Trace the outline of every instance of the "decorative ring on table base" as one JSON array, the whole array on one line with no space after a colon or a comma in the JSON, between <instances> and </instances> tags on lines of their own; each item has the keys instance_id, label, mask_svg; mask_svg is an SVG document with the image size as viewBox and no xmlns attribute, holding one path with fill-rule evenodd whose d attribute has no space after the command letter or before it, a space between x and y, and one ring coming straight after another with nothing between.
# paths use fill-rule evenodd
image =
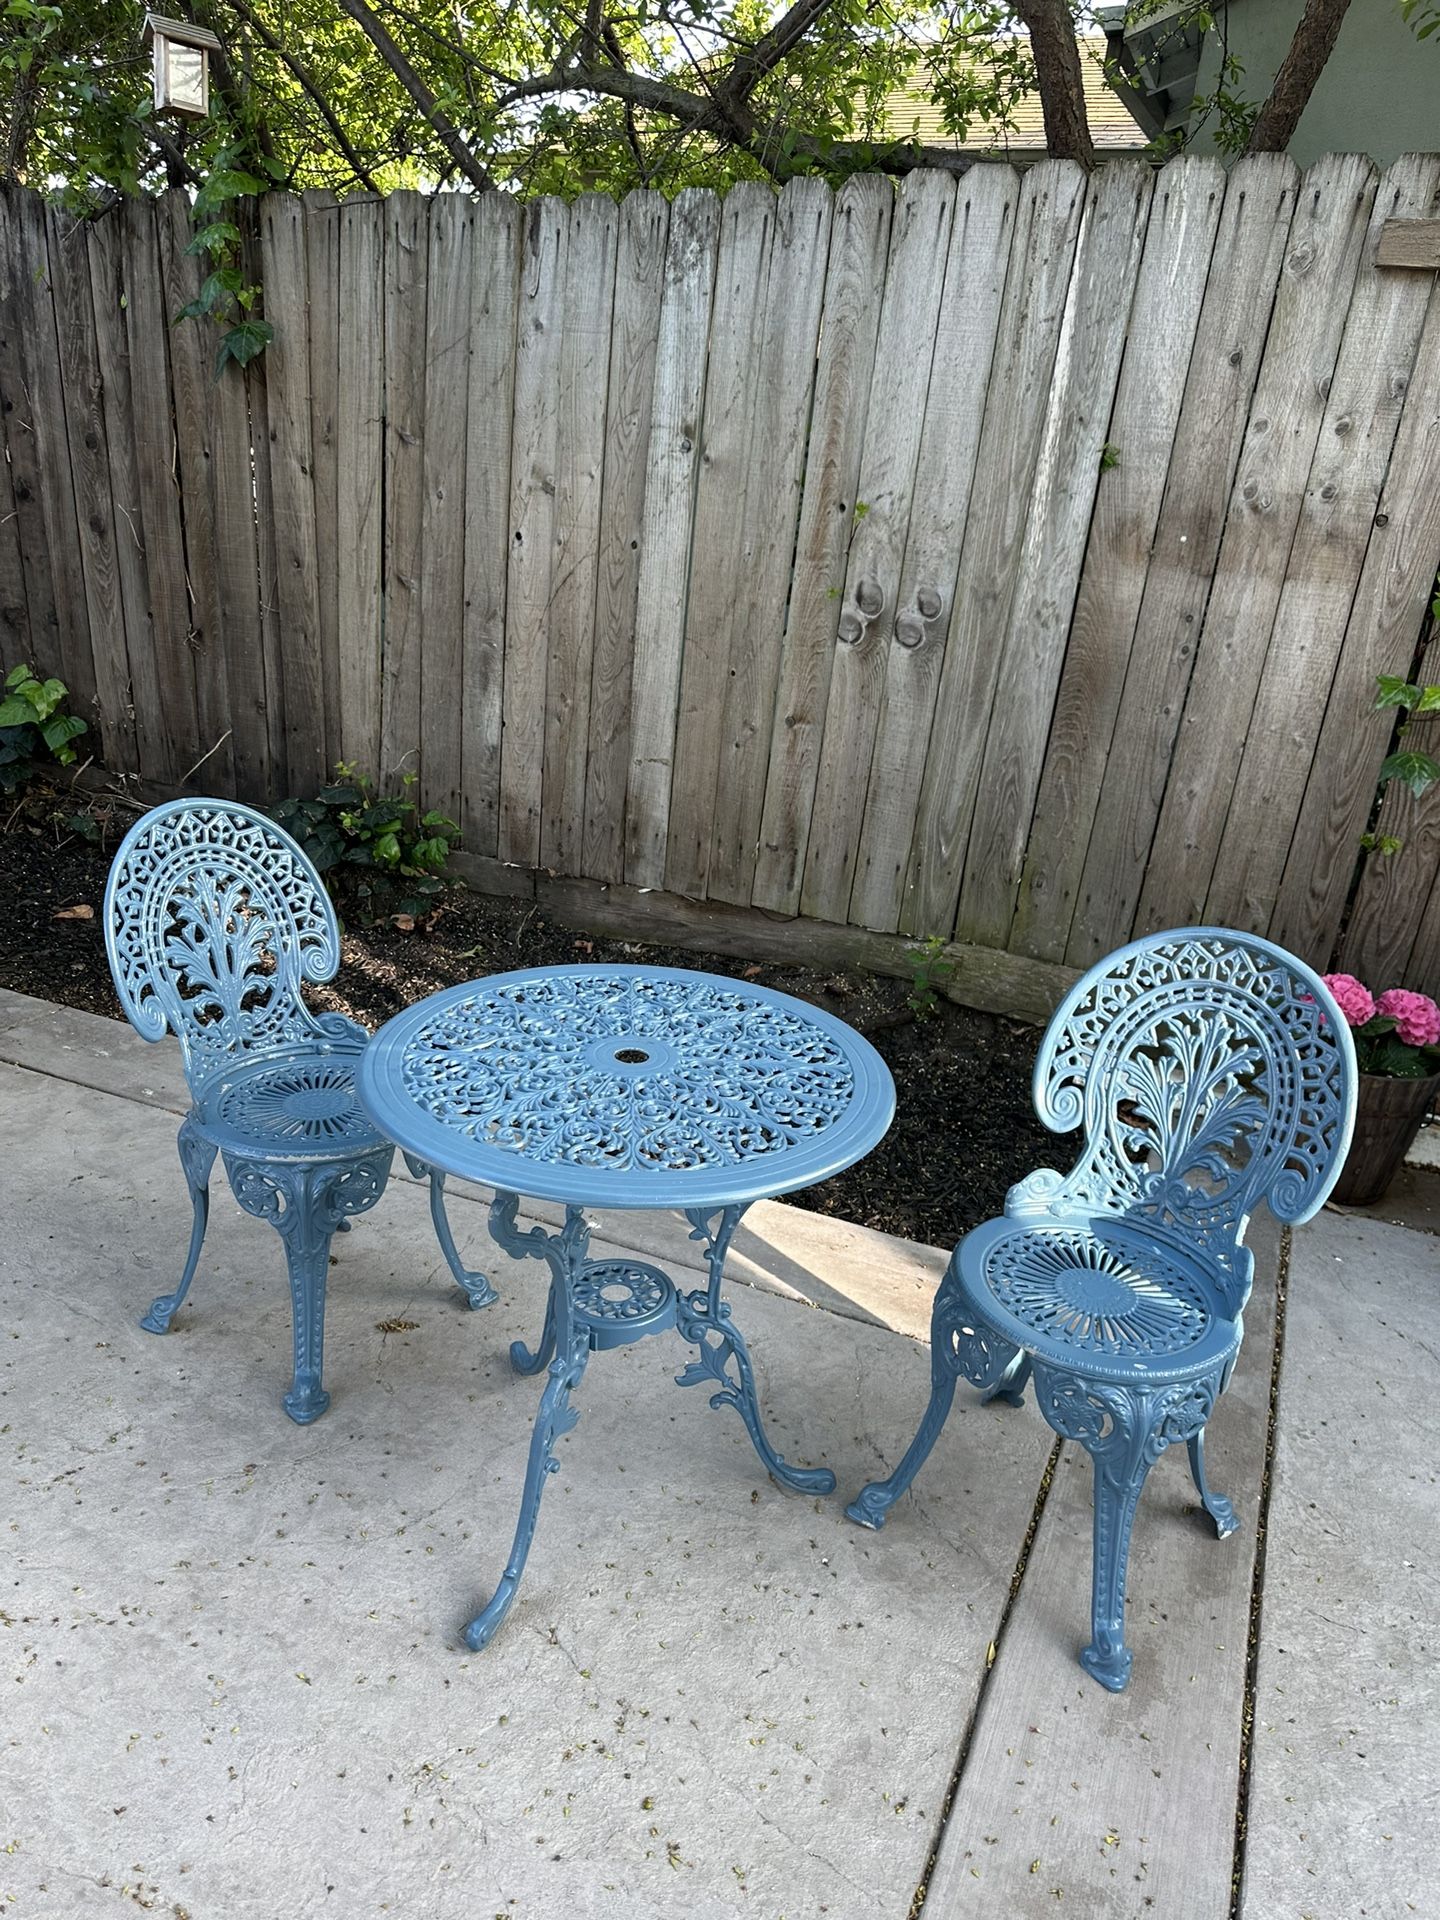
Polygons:
<instances>
[{"instance_id":1,"label":"decorative ring on table base","mask_svg":"<svg viewBox=\"0 0 1440 1920\"><path fill-rule=\"evenodd\" d=\"M676 1322L677 1298L675 1285L660 1269L639 1261L619 1260L588 1263L573 1285L574 1318L577 1326L587 1329L592 1350L603 1350L627 1344L672 1327Z\"/></svg>"}]
</instances>

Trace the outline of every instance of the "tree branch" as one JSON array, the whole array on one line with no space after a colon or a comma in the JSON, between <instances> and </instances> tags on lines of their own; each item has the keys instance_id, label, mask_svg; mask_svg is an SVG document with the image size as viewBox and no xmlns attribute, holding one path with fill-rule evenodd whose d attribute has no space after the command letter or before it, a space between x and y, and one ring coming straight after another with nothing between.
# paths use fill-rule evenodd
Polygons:
<instances>
[{"instance_id":1,"label":"tree branch","mask_svg":"<svg viewBox=\"0 0 1440 1920\"><path fill-rule=\"evenodd\" d=\"M1013 10L1028 30L1037 71L1048 153L1053 157L1074 159L1089 172L1096 166L1096 156L1089 126L1075 25L1066 0L1013 0Z\"/></svg>"},{"instance_id":2,"label":"tree branch","mask_svg":"<svg viewBox=\"0 0 1440 1920\"><path fill-rule=\"evenodd\" d=\"M457 129L440 107L436 98L412 67L386 28L363 0L338 0L342 11L364 32L392 72L405 88L460 170L478 192L490 191L495 184L487 171L475 158Z\"/></svg>"},{"instance_id":3,"label":"tree branch","mask_svg":"<svg viewBox=\"0 0 1440 1920\"><path fill-rule=\"evenodd\" d=\"M380 192L366 166L350 142L338 117L330 106L318 84L298 56L292 54L242 0L226 0L229 7L243 19L269 51L283 62L318 109L342 153L359 181L371 192Z\"/></svg>"},{"instance_id":4,"label":"tree branch","mask_svg":"<svg viewBox=\"0 0 1440 1920\"><path fill-rule=\"evenodd\" d=\"M1283 152L1290 142L1338 36L1351 0L1308 0L1290 45L1252 128L1246 151L1250 153Z\"/></svg>"},{"instance_id":5,"label":"tree branch","mask_svg":"<svg viewBox=\"0 0 1440 1920\"><path fill-rule=\"evenodd\" d=\"M754 46L739 53L719 89L721 97L739 104L747 100L754 89L785 57L832 4L834 0L795 0L794 4Z\"/></svg>"}]
</instances>

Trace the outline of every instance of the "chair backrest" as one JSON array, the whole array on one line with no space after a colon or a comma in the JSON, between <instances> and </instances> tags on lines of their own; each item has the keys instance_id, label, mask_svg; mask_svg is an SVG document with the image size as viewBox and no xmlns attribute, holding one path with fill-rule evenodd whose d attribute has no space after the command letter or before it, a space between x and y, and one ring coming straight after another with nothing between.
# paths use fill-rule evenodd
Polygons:
<instances>
[{"instance_id":1,"label":"chair backrest","mask_svg":"<svg viewBox=\"0 0 1440 1920\"><path fill-rule=\"evenodd\" d=\"M1317 1213L1338 1177L1352 1133L1356 1092L1355 1052L1347 1023L1316 972L1265 939L1219 928L1190 928L1148 935L1102 960L1078 982L1053 1016L1034 1069L1034 1099L1038 1116L1057 1133L1083 1126L1085 1139L1076 1167L1050 1194L1048 1203L1142 1217L1151 1225L1200 1245L1225 1273L1234 1311L1243 1306L1252 1263L1240 1244L1250 1212L1263 1198L1278 1219L1298 1223Z\"/></svg>"},{"instance_id":2,"label":"chair backrest","mask_svg":"<svg viewBox=\"0 0 1440 1920\"><path fill-rule=\"evenodd\" d=\"M112 865L104 898L104 934L112 975L125 1013L136 1030L153 1042L172 1029L181 1043L187 1079L195 1089L235 1055L281 1053L326 1032L332 1018L316 1021L301 999L300 982L330 980L340 961L337 917L317 873L293 839L263 815L237 802L214 799L186 799L163 804L144 815L123 839Z\"/></svg>"}]
</instances>

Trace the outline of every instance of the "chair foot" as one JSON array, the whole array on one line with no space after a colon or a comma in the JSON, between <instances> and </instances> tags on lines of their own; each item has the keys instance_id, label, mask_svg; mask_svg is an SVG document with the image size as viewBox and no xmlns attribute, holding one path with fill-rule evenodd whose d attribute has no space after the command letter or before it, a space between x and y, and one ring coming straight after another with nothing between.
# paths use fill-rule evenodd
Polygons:
<instances>
[{"instance_id":1,"label":"chair foot","mask_svg":"<svg viewBox=\"0 0 1440 1920\"><path fill-rule=\"evenodd\" d=\"M1123 1691L1128 1684L1133 1664L1133 1653L1122 1644L1103 1648L1093 1643L1083 1649L1080 1655L1080 1664L1100 1685L1113 1692Z\"/></svg>"},{"instance_id":2,"label":"chair foot","mask_svg":"<svg viewBox=\"0 0 1440 1920\"><path fill-rule=\"evenodd\" d=\"M1222 1539L1239 1529L1239 1521L1232 1504L1226 1497L1215 1493L1209 1488L1204 1462L1204 1437L1203 1430L1188 1441L1188 1453L1193 1480L1200 1497L1202 1510L1209 1516L1215 1528L1217 1538Z\"/></svg>"},{"instance_id":3,"label":"chair foot","mask_svg":"<svg viewBox=\"0 0 1440 1920\"><path fill-rule=\"evenodd\" d=\"M310 1378L302 1380L297 1376L295 1383L283 1397L282 1406L290 1419L300 1425L308 1425L323 1415L330 1405L330 1394L319 1385L318 1379Z\"/></svg>"},{"instance_id":4,"label":"chair foot","mask_svg":"<svg viewBox=\"0 0 1440 1920\"><path fill-rule=\"evenodd\" d=\"M877 1532L883 1528L890 1507L897 1496L885 1482L873 1482L866 1485L845 1509L846 1517L856 1524Z\"/></svg>"}]
</instances>

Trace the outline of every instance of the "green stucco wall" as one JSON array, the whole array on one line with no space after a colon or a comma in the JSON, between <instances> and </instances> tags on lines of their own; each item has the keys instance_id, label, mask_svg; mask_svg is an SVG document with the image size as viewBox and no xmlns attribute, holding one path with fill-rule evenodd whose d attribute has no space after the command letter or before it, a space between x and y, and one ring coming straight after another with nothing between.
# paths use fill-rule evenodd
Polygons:
<instances>
[{"instance_id":1,"label":"green stucco wall","mask_svg":"<svg viewBox=\"0 0 1440 1920\"><path fill-rule=\"evenodd\" d=\"M1329 151L1363 151L1384 167L1405 151L1440 150L1440 33L1419 42L1401 17L1399 0L1352 0L1335 49L1307 106L1289 150L1302 167ZM1233 0L1229 8L1229 47L1246 69L1239 90L1248 100L1263 98L1287 50L1303 8L1303 0ZM1197 86L1197 100L1213 91L1219 64L1220 32L1218 26L1206 35ZM1193 139L1191 151L1212 151L1208 124Z\"/></svg>"}]
</instances>

